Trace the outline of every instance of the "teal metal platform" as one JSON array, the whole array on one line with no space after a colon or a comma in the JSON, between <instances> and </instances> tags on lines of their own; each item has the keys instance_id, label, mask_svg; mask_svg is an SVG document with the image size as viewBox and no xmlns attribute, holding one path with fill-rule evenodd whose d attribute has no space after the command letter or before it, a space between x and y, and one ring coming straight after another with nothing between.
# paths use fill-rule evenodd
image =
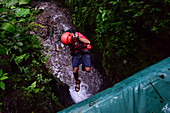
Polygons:
<instances>
[{"instance_id":1,"label":"teal metal platform","mask_svg":"<svg viewBox=\"0 0 170 113\"><path fill-rule=\"evenodd\" d=\"M71 106L59 112L60 113L170 113L170 57L169 57L165 59L149 67L148 67L141 71L122 81L116 84L112 87L105 90L85 100Z\"/></svg>"}]
</instances>

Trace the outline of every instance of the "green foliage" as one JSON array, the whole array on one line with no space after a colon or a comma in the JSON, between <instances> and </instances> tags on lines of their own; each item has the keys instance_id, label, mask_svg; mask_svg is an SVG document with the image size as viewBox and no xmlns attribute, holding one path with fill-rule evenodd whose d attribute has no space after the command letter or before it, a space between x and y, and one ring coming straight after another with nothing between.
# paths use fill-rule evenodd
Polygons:
<instances>
[{"instance_id":1,"label":"green foliage","mask_svg":"<svg viewBox=\"0 0 170 113\"><path fill-rule=\"evenodd\" d=\"M150 48L146 45L152 36L155 41L158 36L160 39L162 34L168 36L170 31L169 22L170 22L169 17L170 17L169 12L169 0L153 0L149 1L145 0L140 1L132 0L125 1L119 0L97 0L99 1L93 0L76 0L73 6L73 0L65 0L65 2L69 7L73 14L73 24L77 19L77 26L79 27L79 31L83 33L95 43L95 44L101 53L102 59L103 59L102 64L105 70L107 75L109 74L109 70L110 66L108 68L107 64L114 63L114 60L122 60L127 58L136 54L137 55L133 57L138 57L140 48L146 50ZM134 67L129 64L133 70L138 70L139 68L143 68L150 63L142 67L134 65ZM146 64L145 62L145 58L141 61ZM88 37L89 35L93 37ZM76 14L76 19L75 17ZM115 75L110 75L113 76Z\"/></svg>"},{"instance_id":2,"label":"green foliage","mask_svg":"<svg viewBox=\"0 0 170 113\"><path fill-rule=\"evenodd\" d=\"M6 7L10 7L13 6L18 3L18 0L2 0L2 3L5 4Z\"/></svg>"},{"instance_id":3,"label":"green foliage","mask_svg":"<svg viewBox=\"0 0 170 113\"><path fill-rule=\"evenodd\" d=\"M2 97L6 96L4 94L11 88L14 90L23 90L24 94L26 93L27 94L32 96L30 97L34 97L34 95L41 95L43 99L43 97L47 96L46 99L49 98L53 98L53 99L49 101L53 101L58 104L57 105L61 107L62 106L54 96L52 91L50 90L51 88L50 83L52 79L52 75L48 72L48 70L45 66L45 64L49 57L49 55L43 56L40 50L44 50L40 40L34 35L30 34L30 31L35 31L35 26L44 27L36 24L33 21L34 17L38 12L33 9L23 6L17 6L19 5L28 4L30 0L5 0L2 2L4 7L0 9L1 14L0 15L0 36L1 34L0 43L0 78L0 86L4 91L0 96ZM8 90L5 90L5 85L9 85ZM46 91L47 93L52 95L45 95ZM11 84L7 84L5 83L10 83ZM7 74L8 72L8 76L6 76ZM2 71L3 69L4 73Z\"/></svg>"},{"instance_id":4,"label":"green foliage","mask_svg":"<svg viewBox=\"0 0 170 113\"><path fill-rule=\"evenodd\" d=\"M19 5L26 4L28 4L30 0L19 0Z\"/></svg>"},{"instance_id":5,"label":"green foliage","mask_svg":"<svg viewBox=\"0 0 170 113\"><path fill-rule=\"evenodd\" d=\"M18 8L16 10L15 16L16 14L16 17L26 17L29 13L30 15L30 9Z\"/></svg>"},{"instance_id":6,"label":"green foliage","mask_svg":"<svg viewBox=\"0 0 170 113\"><path fill-rule=\"evenodd\" d=\"M0 108L0 112L2 112L2 109ZM2 104L0 101L0 103L0 107Z\"/></svg>"},{"instance_id":7,"label":"green foliage","mask_svg":"<svg viewBox=\"0 0 170 113\"><path fill-rule=\"evenodd\" d=\"M2 29L9 32L15 32L15 28L12 24L8 23L3 23L0 29Z\"/></svg>"},{"instance_id":8,"label":"green foliage","mask_svg":"<svg viewBox=\"0 0 170 113\"><path fill-rule=\"evenodd\" d=\"M26 4L28 4L30 0L2 0L2 4L3 4L7 7L13 7L17 4L21 5Z\"/></svg>"},{"instance_id":9,"label":"green foliage","mask_svg":"<svg viewBox=\"0 0 170 113\"><path fill-rule=\"evenodd\" d=\"M0 86L4 91L5 89L5 83L3 81L9 78L7 76L6 77L7 73L3 73L2 69L0 69Z\"/></svg>"},{"instance_id":10,"label":"green foliage","mask_svg":"<svg viewBox=\"0 0 170 113\"><path fill-rule=\"evenodd\" d=\"M0 55L2 55L6 53L6 48L0 44Z\"/></svg>"}]
</instances>

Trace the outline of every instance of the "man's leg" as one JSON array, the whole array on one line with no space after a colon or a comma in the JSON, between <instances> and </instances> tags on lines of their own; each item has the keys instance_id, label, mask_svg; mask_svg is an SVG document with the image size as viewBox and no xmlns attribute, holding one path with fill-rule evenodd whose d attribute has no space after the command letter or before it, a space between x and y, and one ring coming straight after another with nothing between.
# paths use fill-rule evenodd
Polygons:
<instances>
[{"instance_id":1,"label":"man's leg","mask_svg":"<svg viewBox=\"0 0 170 113\"><path fill-rule=\"evenodd\" d=\"M86 72L90 72L91 70L91 64L90 55L88 54L86 54L82 56L82 63L84 66Z\"/></svg>"},{"instance_id":2,"label":"man's leg","mask_svg":"<svg viewBox=\"0 0 170 113\"><path fill-rule=\"evenodd\" d=\"M73 56L72 58L73 72L76 83L75 91L76 89L77 93L80 89L80 80L78 78L78 71L80 63L78 56Z\"/></svg>"},{"instance_id":3,"label":"man's leg","mask_svg":"<svg viewBox=\"0 0 170 113\"><path fill-rule=\"evenodd\" d=\"M85 67L86 72L90 72L91 70L91 68L89 67Z\"/></svg>"},{"instance_id":4,"label":"man's leg","mask_svg":"<svg viewBox=\"0 0 170 113\"><path fill-rule=\"evenodd\" d=\"M73 73L76 81L78 81L78 74L79 64L79 60L78 56L73 56L72 59Z\"/></svg>"},{"instance_id":5,"label":"man's leg","mask_svg":"<svg viewBox=\"0 0 170 113\"><path fill-rule=\"evenodd\" d=\"M74 67L76 68L73 68L73 72L75 80L78 81L78 67Z\"/></svg>"},{"instance_id":6,"label":"man's leg","mask_svg":"<svg viewBox=\"0 0 170 113\"><path fill-rule=\"evenodd\" d=\"M76 83L76 85L75 89L78 93L80 89L80 80L78 78L78 67L74 67L76 68L73 68L73 72Z\"/></svg>"}]
</instances>

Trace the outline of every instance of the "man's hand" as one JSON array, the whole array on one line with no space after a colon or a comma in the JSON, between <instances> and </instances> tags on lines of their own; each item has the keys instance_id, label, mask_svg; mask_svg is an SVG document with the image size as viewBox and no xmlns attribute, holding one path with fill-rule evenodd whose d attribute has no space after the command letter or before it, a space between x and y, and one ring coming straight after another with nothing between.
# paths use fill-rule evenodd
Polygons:
<instances>
[{"instance_id":1,"label":"man's hand","mask_svg":"<svg viewBox=\"0 0 170 113\"><path fill-rule=\"evenodd\" d=\"M74 34L73 37L73 39L77 40L79 38L78 35Z\"/></svg>"},{"instance_id":2,"label":"man's hand","mask_svg":"<svg viewBox=\"0 0 170 113\"><path fill-rule=\"evenodd\" d=\"M73 39L78 40L84 43L89 44L90 44L90 41L88 39L82 38L79 36L75 34L73 35Z\"/></svg>"},{"instance_id":3,"label":"man's hand","mask_svg":"<svg viewBox=\"0 0 170 113\"><path fill-rule=\"evenodd\" d=\"M90 50L92 48L90 44L87 44L87 49Z\"/></svg>"}]
</instances>

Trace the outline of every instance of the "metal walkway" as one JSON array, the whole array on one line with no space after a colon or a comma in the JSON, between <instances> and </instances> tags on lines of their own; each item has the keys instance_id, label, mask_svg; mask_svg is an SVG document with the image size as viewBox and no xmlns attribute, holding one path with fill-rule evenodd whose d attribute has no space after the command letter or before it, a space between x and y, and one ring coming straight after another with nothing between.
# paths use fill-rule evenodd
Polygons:
<instances>
[{"instance_id":1,"label":"metal walkway","mask_svg":"<svg viewBox=\"0 0 170 113\"><path fill-rule=\"evenodd\" d=\"M63 110L58 113L170 113L170 57L167 58L149 67L120 82L116 84L112 87L105 90L89 98Z\"/></svg>"}]
</instances>

